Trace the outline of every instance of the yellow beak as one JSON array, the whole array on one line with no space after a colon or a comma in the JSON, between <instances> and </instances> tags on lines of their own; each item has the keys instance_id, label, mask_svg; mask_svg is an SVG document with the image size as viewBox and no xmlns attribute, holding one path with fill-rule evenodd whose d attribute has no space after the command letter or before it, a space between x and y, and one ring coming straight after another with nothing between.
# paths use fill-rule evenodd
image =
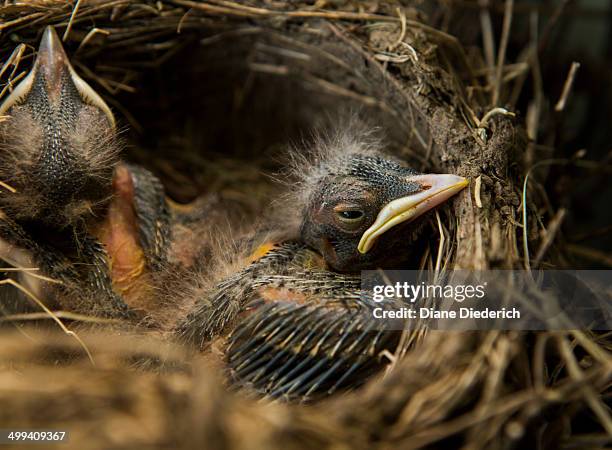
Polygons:
<instances>
[{"instance_id":1,"label":"yellow beak","mask_svg":"<svg viewBox=\"0 0 612 450\"><path fill-rule=\"evenodd\" d=\"M373 246L377 238L391 228L401 223L413 220L445 201L466 187L469 183L467 179L459 176L448 174L428 174L411 176L408 181L420 183L425 188L414 194L393 200L382 208L375 221L363 234L358 245L358 251L363 254L367 253Z\"/></svg>"}]
</instances>

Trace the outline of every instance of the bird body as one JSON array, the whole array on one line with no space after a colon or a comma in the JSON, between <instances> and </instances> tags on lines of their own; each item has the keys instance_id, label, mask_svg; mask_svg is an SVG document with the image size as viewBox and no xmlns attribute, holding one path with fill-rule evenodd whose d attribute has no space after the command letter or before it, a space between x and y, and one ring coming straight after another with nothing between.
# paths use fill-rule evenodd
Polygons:
<instances>
[{"instance_id":1,"label":"bird body","mask_svg":"<svg viewBox=\"0 0 612 450\"><path fill-rule=\"evenodd\" d=\"M25 272L19 278L30 292L50 308L106 317L140 320L153 308L155 278L152 274L166 268L167 249L171 234L170 213L161 184L149 171L120 162L121 143L113 114L101 97L74 71L53 27L46 28L32 69L0 106L0 114L7 118L0 123L0 179L13 189L0 192L0 256L17 268L38 268L47 279L35 278ZM18 296L18 301L28 304L27 297Z\"/></svg>"},{"instance_id":2,"label":"bird body","mask_svg":"<svg viewBox=\"0 0 612 450\"><path fill-rule=\"evenodd\" d=\"M247 260L251 262L206 292L196 293L194 307L178 325L176 332L182 340L221 354L233 380L263 395L306 401L359 385L390 362L382 355L394 353L402 333L378 328L372 318L373 309L380 306L362 289L359 271L384 267L401 268L409 259L411 248L422 227L414 221L465 187L466 179L452 175L423 175L384 155L379 142L370 140L351 129L343 129L329 140L319 142L312 161L294 168L300 179L276 212L275 217L298 217L277 234L277 241L264 240Z\"/></svg>"}]
</instances>

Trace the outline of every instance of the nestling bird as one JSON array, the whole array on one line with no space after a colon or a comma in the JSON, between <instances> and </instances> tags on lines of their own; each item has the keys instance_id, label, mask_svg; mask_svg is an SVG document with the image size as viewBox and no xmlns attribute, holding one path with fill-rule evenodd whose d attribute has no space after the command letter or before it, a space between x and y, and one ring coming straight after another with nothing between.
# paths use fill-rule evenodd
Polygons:
<instances>
[{"instance_id":1,"label":"nestling bird","mask_svg":"<svg viewBox=\"0 0 612 450\"><path fill-rule=\"evenodd\" d=\"M120 146L117 136L113 114L101 98L73 69L53 28L49 27L44 32L35 62L29 74L17 86L0 107L0 114L9 118L2 125L2 158L0 162L0 179L17 190L15 194L2 196L2 210L19 222L35 222L61 229L74 225L95 215L97 209L110 199L111 181L115 166L118 162Z\"/></svg>"},{"instance_id":2,"label":"nestling bird","mask_svg":"<svg viewBox=\"0 0 612 450\"><path fill-rule=\"evenodd\" d=\"M161 183L146 170L119 162L121 144L113 114L104 101L73 69L54 29L46 27L32 69L0 106L0 115L5 117L0 124L0 180L14 189L0 191L0 257L17 267L36 267L61 284L48 284L30 276L23 276L22 281L51 307L111 317L129 317L141 307L143 293L151 283L149 272L164 265L170 236L170 216Z\"/></svg>"},{"instance_id":3,"label":"nestling bird","mask_svg":"<svg viewBox=\"0 0 612 450\"><path fill-rule=\"evenodd\" d=\"M404 268L412 246L420 231L419 218L464 188L468 180L455 175L420 174L381 152L381 143L359 130L345 129L330 139L319 140L311 162L297 165L294 172L301 176L287 200L275 215L280 232L256 251L252 263L220 283L212 293L198 300L190 313L177 329L180 337L199 346L220 350L234 380L265 395L304 400L330 394L339 389L354 387L364 382L365 378L386 365L381 356L384 349L394 352L400 333L377 329L370 312L377 305L361 291L359 270L380 268ZM227 339L222 338L229 330L233 330Z\"/></svg>"}]
</instances>

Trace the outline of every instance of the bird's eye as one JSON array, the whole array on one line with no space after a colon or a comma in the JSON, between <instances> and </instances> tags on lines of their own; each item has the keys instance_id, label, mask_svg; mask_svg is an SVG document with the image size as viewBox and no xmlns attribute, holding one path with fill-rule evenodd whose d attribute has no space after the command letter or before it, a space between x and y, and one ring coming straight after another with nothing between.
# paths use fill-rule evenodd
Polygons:
<instances>
[{"instance_id":1,"label":"bird's eye","mask_svg":"<svg viewBox=\"0 0 612 450\"><path fill-rule=\"evenodd\" d=\"M363 212L356 210L349 210L345 211L339 211L338 214L341 219L347 221L352 221L361 219L363 216Z\"/></svg>"},{"instance_id":2,"label":"bird's eye","mask_svg":"<svg viewBox=\"0 0 612 450\"><path fill-rule=\"evenodd\" d=\"M339 205L334 208L337 223L344 229L347 231L356 231L362 226L365 216L364 212L360 209L358 207L346 205Z\"/></svg>"}]
</instances>

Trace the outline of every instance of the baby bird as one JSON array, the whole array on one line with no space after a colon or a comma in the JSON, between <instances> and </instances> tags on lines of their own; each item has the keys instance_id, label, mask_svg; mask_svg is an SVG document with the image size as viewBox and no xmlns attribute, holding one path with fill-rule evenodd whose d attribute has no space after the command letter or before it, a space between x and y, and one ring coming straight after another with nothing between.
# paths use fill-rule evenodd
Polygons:
<instances>
[{"instance_id":1,"label":"baby bird","mask_svg":"<svg viewBox=\"0 0 612 450\"><path fill-rule=\"evenodd\" d=\"M381 143L359 131L349 129L340 133L329 142L319 142L319 153L316 158L320 162L313 168L307 170L294 195L295 203L301 211L296 215L302 219L299 228L299 238L306 244L320 253L334 271L354 273L362 270L380 268L397 268L398 263L405 262L414 241L418 238L420 230L416 220L463 189L468 183L464 178L449 174L421 174L399 162L380 153Z\"/></svg>"},{"instance_id":2,"label":"baby bird","mask_svg":"<svg viewBox=\"0 0 612 450\"><path fill-rule=\"evenodd\" d=\"M121 144L112 112L103 100L73 69L54 29L46 27L32 69L0 106L0 173L0 179L13 189L0 191L0 257L15 267L36 267L58 283L51 284L26 274L20 278L31 292L52 307L94 315L123 318L132 317L140 305L145 287L151 285L149 272L164 265L170 233L169 214L162 184L146 170L122 163L119 159Z\"/></svg>"},{"instance_id":3,"label":"baby bird","mask_svg":"<svg viewBox=\"0 0 612 450\"><path fill-rule=\"evenodd\" d=\"M0 200L3 211L18 222L33 222L61 229L89 220L110 198L113 171L119 160L119 146L113 114L101 98L73 69L54 29L48 26L43 35L36 60L29 74L18 85L0 107L0 116L8 116L1 126L2 157L0 163L0 179L15 189L15 193L3 195Z\"/></svg>"},{"instance_id":4,"label":"baby bird","mask_svg":"<svg viewBox=\"0 0 612 450\"><path fill-rule=\"evenodd\" d=\"M360 270L381 268L404 268L421 227L418 219L463 189L468 180L455 175L420 174L382 153L379 142L348 128L329 140L317 142L318 149L312 163L298 164L294 172L301 178L275 217L282 217L279 231L272 242L267 242L256 250L252 263L219 284L213 292L199 301L177 330L180 337L199 346L220 349L234 381L263 395L306 401L361 384L366 378L386 365L381 355L384 350L394 351L401 333L377 329L371 313L373 308L382 306L361 290ZM233 330L225 340L222 336L229 330Z\"/></svg>"}]
</instances>

